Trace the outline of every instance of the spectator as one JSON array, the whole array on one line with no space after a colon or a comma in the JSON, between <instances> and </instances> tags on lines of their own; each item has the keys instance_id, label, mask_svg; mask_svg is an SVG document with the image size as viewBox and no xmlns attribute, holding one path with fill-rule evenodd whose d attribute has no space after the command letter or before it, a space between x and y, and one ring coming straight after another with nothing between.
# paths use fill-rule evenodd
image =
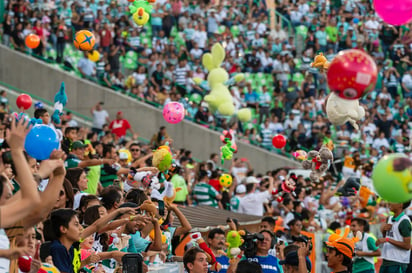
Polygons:
<instances>
[{"instance_id":1,"label":"spectator","mask_svg":"<svg viewBox=\"0 0 412 273\"><path fill-rule=\"evenodd\" d=\"M208 271L208 266L207 257L204 251L197 247L193 247L186 251L183 258L183 262L185 270L189 273L204 273Z\"/></svg>"},{"instance_id":2,"label":"spectator","mask_svg":"<svg viewBox=\"0 0 412 273\"><path fill-rule=\"evenodd\" d=\"M269 186L267 191L261 192L256 192L256 185L260 183L255 177L249 176L246 180L246 195L240 200L239 211L241 213L259 216L263 216L263 203L270 199L273 189L273 178L269 177Z\"/></svg>"},{"instance_id":3,"label":"spectator","mask_svg":"<svg viewBox=\"0 0 412 273\"><path fill-rule=\"evenodd\" d=\"M198 180L199 182L194 186L192 194L198 205L210 206L216 208L218 208L218 202L216 202L222 198L222 197L212 186L208 184L209 179L206 171L201 171Z\"/></svg>"},{"instance_id":4,"label":"spectator","mask_svg":"<svg viewBox=\"0 0 412 273\"><path fill-rule=\"evenodd\" d=\"M116 115L116 119L111 122L108 128L112 130L110 131L115 135L117 139L121 139L125 137L128 130L132 134L134 139L136 139L138 135L134 132L128 121L128 120L123 118L123 113L122 111L118 111Z\"/></svg>"}]
</instances>

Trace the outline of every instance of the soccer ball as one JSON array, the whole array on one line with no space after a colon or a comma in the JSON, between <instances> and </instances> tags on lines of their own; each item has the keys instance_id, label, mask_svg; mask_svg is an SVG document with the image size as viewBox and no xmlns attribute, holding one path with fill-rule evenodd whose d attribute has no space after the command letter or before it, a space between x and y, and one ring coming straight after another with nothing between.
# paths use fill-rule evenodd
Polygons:
<instances>
[{"instance_id":1,"label":"soccer ball","mask_svg":"<svg viewBox=\"0 0 412 273\"><path fill-rule=\"evenodd\" d=\"M84 51L90 51L94 48L95 42L95 38L93 33L87 30L81 30L76 33L74 41L74 46L78 49Z\"/></svg>"},{"instance_id":2,"label":"soccer ball","mask_svg":"<svg viewBox=\"0 0 412 273\"><path fill-rule=\"evenodd\" d=\"M232 176L228 174L222 174L219 179L219 182L221 186L225 188L229 188L232 184L233 180L232 181Z\"/></svg>"},{"instance_id":3,"label":"soccer ball","mask_svg":"<svg viewBox=\"0 0 412 273\"><path fill-rule=\"evenodd\" d=\"M38 272L39 273L60 273L60 271L54 266L47 263L42 263L42 265Z\"/></svg>"}]
</instances>

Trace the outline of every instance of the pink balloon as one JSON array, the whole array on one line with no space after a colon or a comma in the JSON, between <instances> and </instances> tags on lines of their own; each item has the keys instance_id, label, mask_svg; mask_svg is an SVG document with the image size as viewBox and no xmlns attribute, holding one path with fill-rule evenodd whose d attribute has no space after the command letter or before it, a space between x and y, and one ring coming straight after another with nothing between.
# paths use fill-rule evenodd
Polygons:
<instances>
[{"instance_id":1,"label":"pink balloon","mask_svg":"<svg viewBox=\"0 0 412 273\"><path fill-rule=\"evenodd\" d=\"M185 115L185 111L184 107L181 103L177 102L171 102L167 104L166 104L164 108L163 109L163 116L165 120L169 123L173 124L177 124L183 120Z\"/></svg>"},{"instance_id":2,"label":"pink balloon","mask_svg":"<svg viewBox=\"0 0 412 273\"><path fill-rule=\"evenodd\" d=\"M392 25L403 25L409 23L412 19L412 0L374 0L373 4L375 9L377 13L382 19L384 21Z\"/></svg>"}]
</instances>

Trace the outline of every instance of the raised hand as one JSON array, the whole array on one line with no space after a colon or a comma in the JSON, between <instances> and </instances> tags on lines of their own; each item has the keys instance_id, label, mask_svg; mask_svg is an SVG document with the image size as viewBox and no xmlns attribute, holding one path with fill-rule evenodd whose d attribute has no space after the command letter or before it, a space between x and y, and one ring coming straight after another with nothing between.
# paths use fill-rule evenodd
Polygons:
<instances>
[{"instance_id":1,"label":"raised hand","mask_svg":"<svg viewBox=\"0 0 412 273\"><path fill-rule=\"evenodd\" d=\"M11 127L6 133L6 140L11 150L19 149L23 149L26 137L32 126L28 126L28 121L24 119L20 119L17 123L15 118L12 118Z\"/></svg>"}]
</instances>

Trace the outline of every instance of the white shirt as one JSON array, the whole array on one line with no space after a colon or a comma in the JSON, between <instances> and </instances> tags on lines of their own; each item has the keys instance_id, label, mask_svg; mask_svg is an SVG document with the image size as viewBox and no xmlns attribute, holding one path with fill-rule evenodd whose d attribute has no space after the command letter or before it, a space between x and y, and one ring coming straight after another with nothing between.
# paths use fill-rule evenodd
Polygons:
<instances>
[{"instance_id":1,"label":"white shirt","mask_svg":"<svg viewBox=\"0 0 412 273\"><path fill-rule=\"evenodd\" d=\"M407 88L410 90L412 90L412 77L409 73L405 73L403 77L402 78L402 82L406 87Z\"/></svg>"},{"instance_id":2,"label":"white shirt","mask_svg":"<svg viewBox=\"0 0 412 273\"><path fill-rule=\"evenodd\" d=\"M246 194L240 201L239 209L239 213L258 216L263 216L264 210L263 205L266 200L271 198L271 194L267 191L263 192L257 192Z\"/></svg>"},{"instance_id":3,"label":"white shirt","mask_svg":"<svg viewBox=\"0 0 412 273\"><path fill-rule=\"evenodd\" d=\"M196 31L193 35L192 40L195 41L196 41L200 48L205 48L207 39L207 33L203 31Z\"/></svg>"},{"instance_id":4,"label":"white shirt","mask_svg":"<svg viewBox=\"0 0 412 273\"><path fill-rule=\"evenodd\" d=\"M390 146L388 140L386 138L380 139L382 138L378 138L373 141L373 145L372 145L375 149L379 150L381 146L383 146L387 148L391 147Z\"/></svg>"},{"instance_id":5,"label":"white shirt","mask_svg":"<svg viewBox=\"0 0 412 273\"><path fill-rule=\"evenodd\" d=\"M93 113L93 128L102 129L104 124L106 123L106 118L110 116L109 115L106 110L99 110L101 111L94 110Z\"/></svg>"}]
</instances>

